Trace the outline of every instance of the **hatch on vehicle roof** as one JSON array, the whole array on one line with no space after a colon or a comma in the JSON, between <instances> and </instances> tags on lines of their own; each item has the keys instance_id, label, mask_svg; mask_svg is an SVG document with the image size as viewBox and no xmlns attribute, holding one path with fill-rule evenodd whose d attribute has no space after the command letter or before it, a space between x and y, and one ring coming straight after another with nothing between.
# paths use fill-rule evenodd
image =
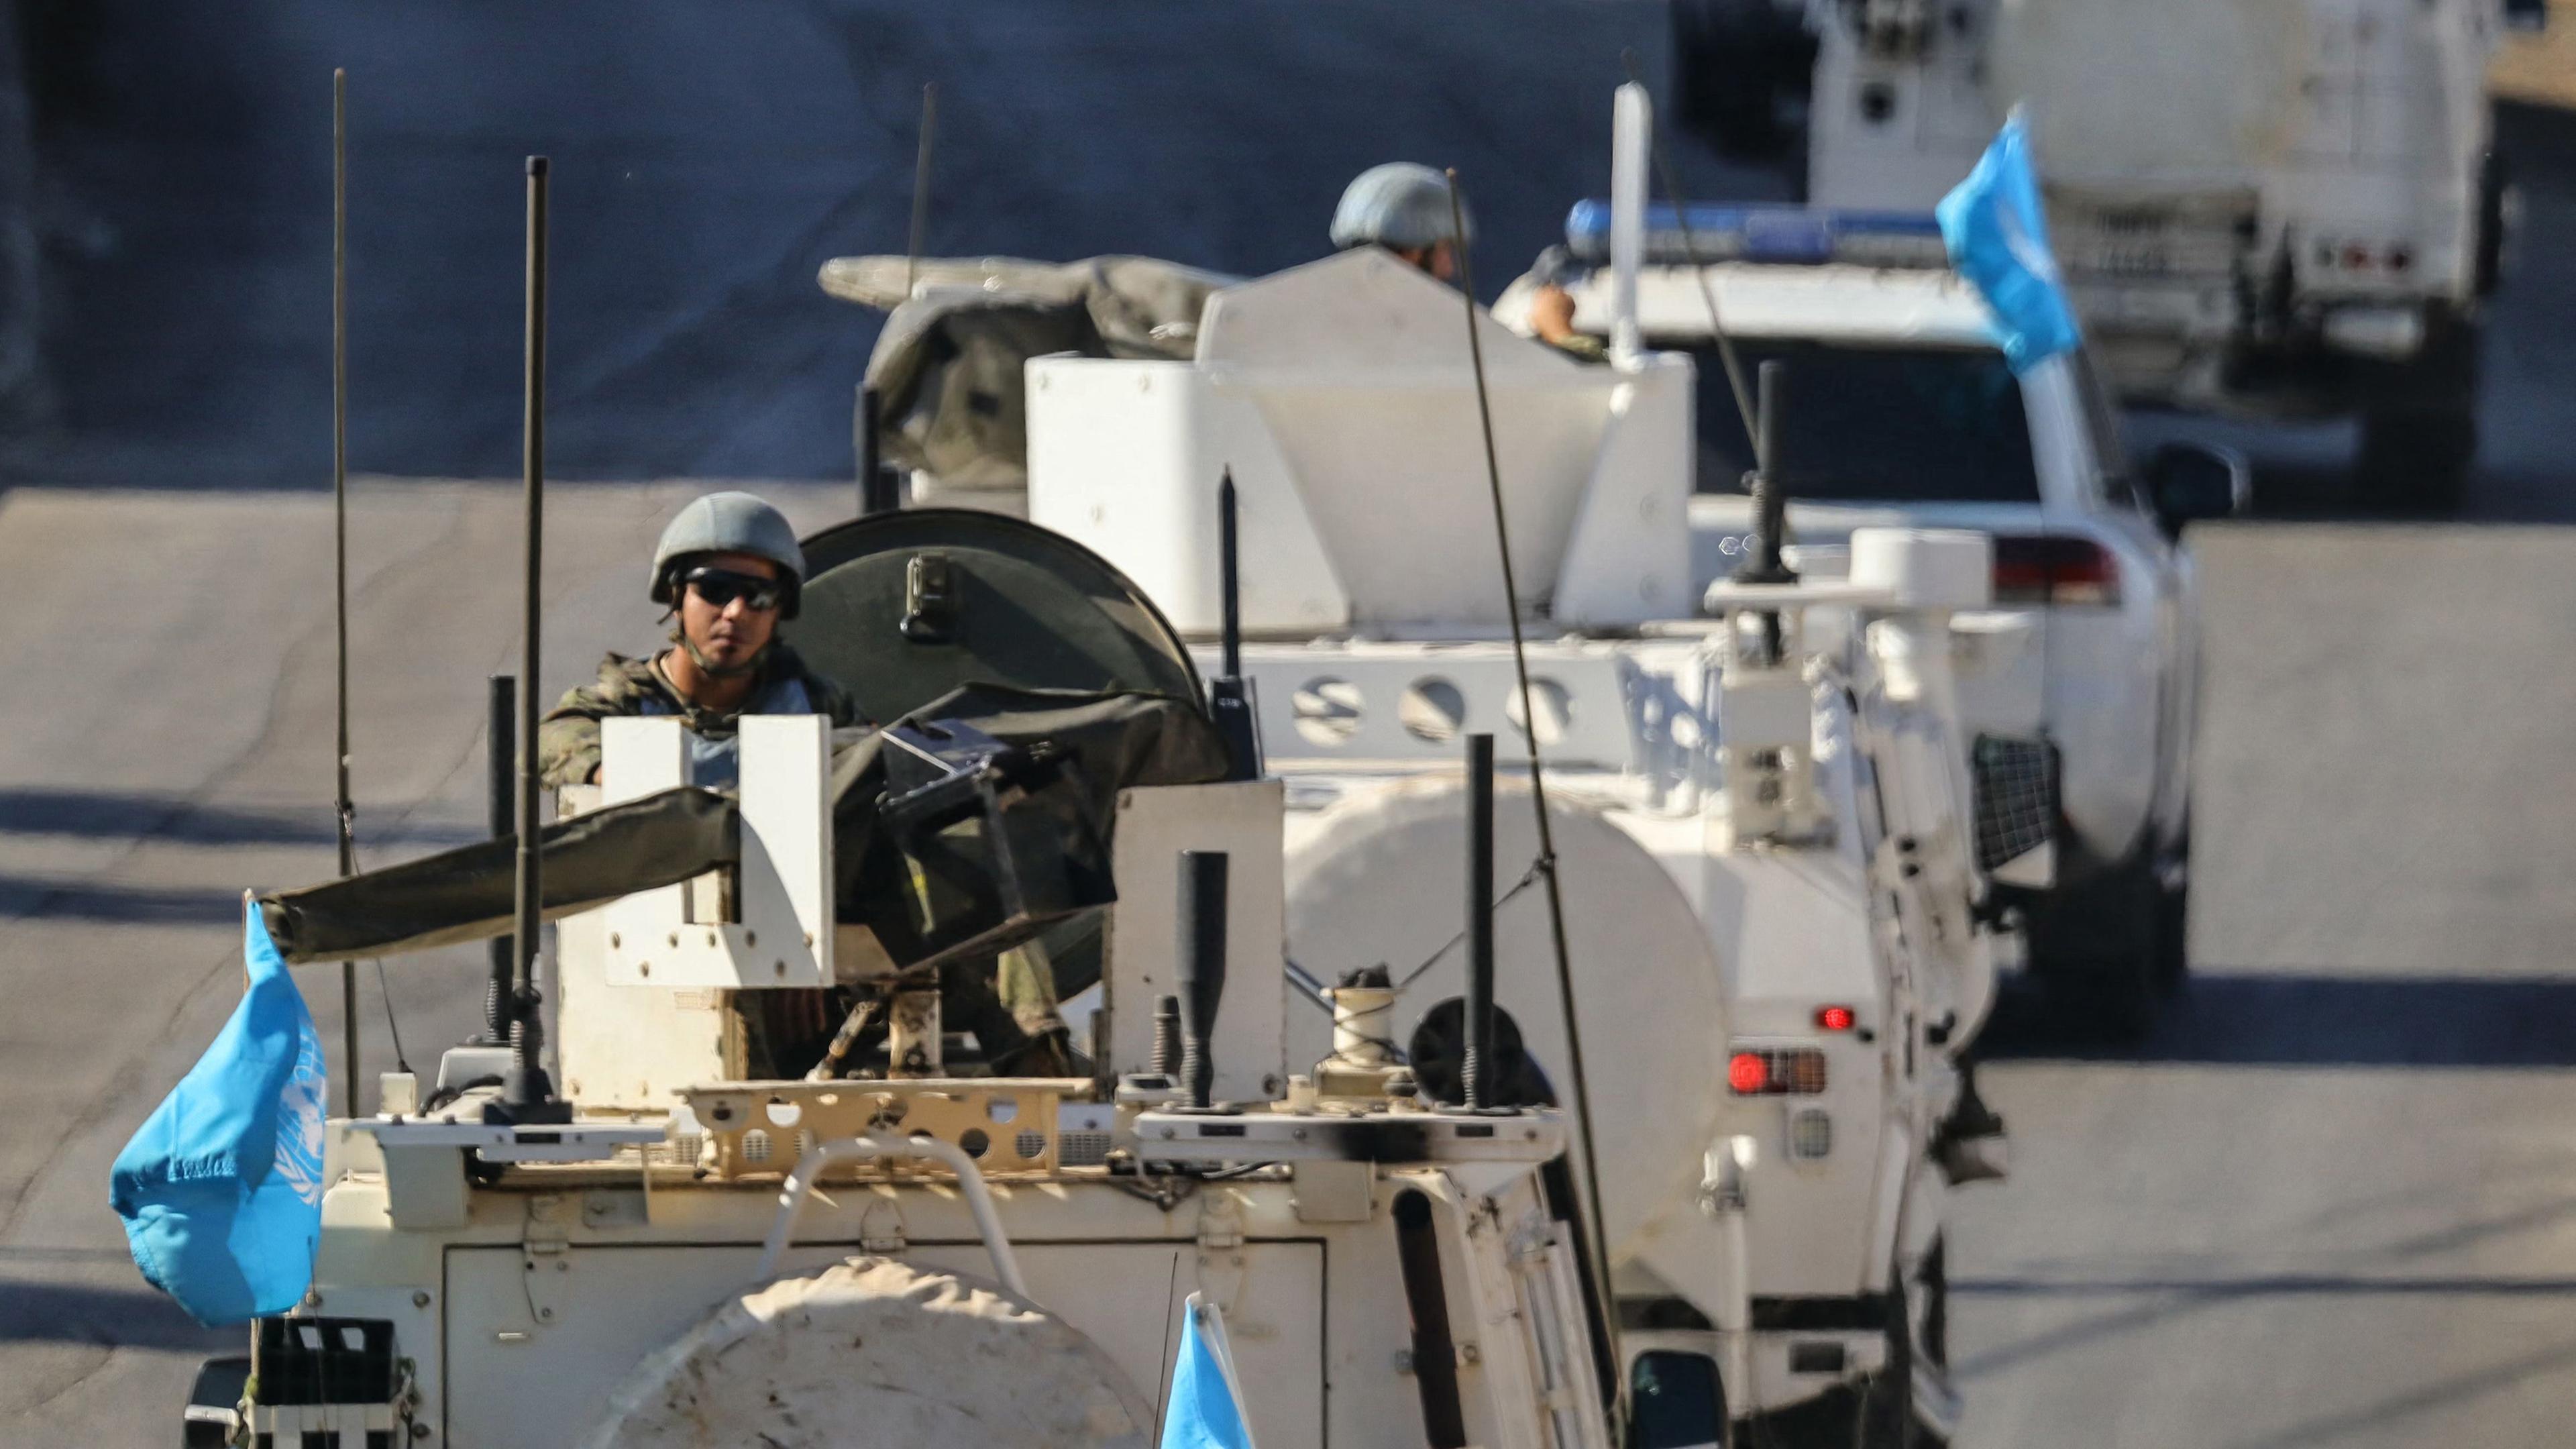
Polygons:
<instances>
[{"instance_id":1,"label":"hatch on vehicle roof","mask_svg":"<svg viewBox=\"0 0 2576 1449\"><path fill-rule=\"evenodd\" d=\"M810 666L847 687L874 718L890 721L967 683L998 683L1022 688L1144 692L1184 699L1204 711L1199 679L1189 654L1160 610L1123 574L1079 543L1020 519L976 510L922 508L860 517L804 540L808 571L799 617L782 630Z\"/></svg>"}]
</instances>

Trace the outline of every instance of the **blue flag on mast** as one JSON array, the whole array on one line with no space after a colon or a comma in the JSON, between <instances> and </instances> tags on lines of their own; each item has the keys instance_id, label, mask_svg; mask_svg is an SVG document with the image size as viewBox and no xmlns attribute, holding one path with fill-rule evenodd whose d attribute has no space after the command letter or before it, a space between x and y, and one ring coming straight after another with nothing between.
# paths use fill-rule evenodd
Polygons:
<instances>
[{"instance_id":1,"label":"blue flag on mast","mask_svg":"<svg viewBox=\"0 0 2576 1449\"><path fill-rule=\"evenodd\" d=\"M1977 288L1994 314L2006 360L2017 375L2080 344L2080 332L2050 247L2040 190L2023 114L2017 107L1970 174L1937 204L1935 212L1952 265Z\"/></svg>"},{"instance_id":2,"label":"blue flag on mast","mask_svg":"<svg viewBox=\"0 0 2576 1449\"><path fill-rule=\"evenodd\" d=\"M1157 1449L1254 1449L1222 1321L1216 1306L1193 1292L1184 1305L1184 1325Z\"/></svg>"},{"instance_id":3,"label":"blue flag on mast","mask_svg":"<svg viewBox=\"0 0 2576 1449\"><path fill-rule=\"evenodd\" d=\"M201 1323L218 1326L283 1312L298 1304L310 1286L320 1229L327 1078L322 1047L312 1018L255 905L246 898L245 964L249 988L210 1048L138 1130L113 1164L111 1196L139 1270Z\"/></svg>"}]
</instances>

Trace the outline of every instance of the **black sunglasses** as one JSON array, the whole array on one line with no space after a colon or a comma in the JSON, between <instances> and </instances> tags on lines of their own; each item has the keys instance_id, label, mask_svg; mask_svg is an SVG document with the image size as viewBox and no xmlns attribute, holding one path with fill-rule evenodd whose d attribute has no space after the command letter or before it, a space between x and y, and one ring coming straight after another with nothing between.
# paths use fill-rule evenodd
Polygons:
<instances>
[{"instance_id":1,"label":"black sunglasses","mask_svg":"<svg viewBox=\"0 0 2576 1449\"><path fill-rule=\"evenodd\" d=\"M778 608L784 592L781 582L726 569L707 567L693 570L684 576L684 583L709 605L722 609L738 599L745 601L749 609L765 612Z\"/></svg>"}]
</instances>

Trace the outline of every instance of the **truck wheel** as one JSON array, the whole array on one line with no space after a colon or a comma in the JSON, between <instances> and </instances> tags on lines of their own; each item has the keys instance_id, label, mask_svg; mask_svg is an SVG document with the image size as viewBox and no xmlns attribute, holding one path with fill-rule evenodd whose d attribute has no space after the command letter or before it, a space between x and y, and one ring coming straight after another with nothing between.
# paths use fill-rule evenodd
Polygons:
<instances>
[{"instance_id":1,"label":"truck wheel","mask_svg":"<svg viewBox=\"0 0 2576 1449\"><path fill-rule=\"evenodd\" d=\"M1672 0L1672 91L1677 122L1730 158L1740 160L1785 160L1796 138L1792 110L1810 91L1818 44L1805 28L1800 11L1773 0Z\"/></svg>"},{"instance_id":2,"label":"truck wheel","mask_svg":"<svg viewBox=\"0 0 2576 1449\"><path fill-rule=\"evenodd\" d=\"M2370 408L2362 419L2362 437L2354 474L2356 501L2366 508L2446 517L2458 513L2478 449L2477 422L2473 408L2417 408L2391 404Z\"/></svg>"},{"instance_id":3,"label":"truck wheel","mask_svg":"<svg viewBox=\"0 0 2576 1449\"><path fill-rule=\"evenodd\" d=\"M2159 889L2156 905L2157 969L2160 986L2169 991L2180 986L2187 977L2189 969L2187 934L2188 883L2176 887Z\"/></svg>"},{"instance_id":4,"label":"truck wheel","mask_svg":"<svg viewBox=\"0 0 2576 1449\"><path fill-rule=\"evenodd\" d=\"M1923 1295L1923 1318L1919 1338L1921 1358L1941 1377L1948 1378L1946 1236L1936 1236L1915 1278ZM1946 1449L1948 1441L1917 1413L1911 1428L1913 1449Z\"/></svg>"},{"instance_id":5,"label":"truck wheel","mask_svg":"<svg viewBox=\"0 0 2576 1449\"><path fill-rule=\"evenodd\" d=\"M1891 1267L1886 1336L1886 1360L1882 1370L1869 1381L1861 1401L1858 1443L1864 1449L1931 1449L1931 1441L1922 1436L1914 1407L1914 1339L1902 1266Z\"/></svg>"},{"instance_id":6,"label":"truck wheel","mask_svg":"<svg viewBox=\"0 0 2576 1449\"><path fill-rule=\"evenodd\" d=\"M2478 449L2480 330L2474 322L2437 316L2421 351L2410 362L2389 368L2373 385L2361 418L2361 439L2354 470L2355 501L2366 508L2447 516L2458 512Z\"/></svg>"},{"instance_id":7,"label":"truck wheel","mask_svg":"<svg viewBox=\"0 0 2576 1449\"><path fill-rule=\"evenodd\" d=\"M2150 856L2143 854L2057 899L2045 901L2032 915L2029 934L2031 971L2068 1034L2082 1040L2128 1045L2143 1039L2154 1024L2171 980L2165 924L2167 910Z\"/></svg>"}]
</instances>

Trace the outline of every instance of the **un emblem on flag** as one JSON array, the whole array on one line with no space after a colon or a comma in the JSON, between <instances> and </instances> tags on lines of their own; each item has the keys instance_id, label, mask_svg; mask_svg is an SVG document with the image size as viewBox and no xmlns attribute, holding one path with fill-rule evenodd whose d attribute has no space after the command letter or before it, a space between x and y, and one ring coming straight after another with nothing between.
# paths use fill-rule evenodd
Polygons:
<instances>
[{"instance_id":1,"label":"un emblem on flag","mask_svg":"<svg viewBox=\"0 0 2576 1449\"><path fill-rule=\"evenodd\" d=\"M280 1095L273 1170L307 1203L319 1205L323 1192L324 1150L326 1124L327 1075L318 1039L308 1031L301 1036L296 1062Z\"/></svg>"}]
</instances>

